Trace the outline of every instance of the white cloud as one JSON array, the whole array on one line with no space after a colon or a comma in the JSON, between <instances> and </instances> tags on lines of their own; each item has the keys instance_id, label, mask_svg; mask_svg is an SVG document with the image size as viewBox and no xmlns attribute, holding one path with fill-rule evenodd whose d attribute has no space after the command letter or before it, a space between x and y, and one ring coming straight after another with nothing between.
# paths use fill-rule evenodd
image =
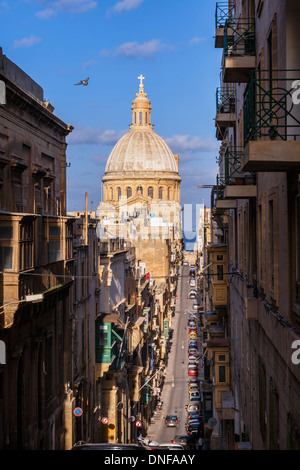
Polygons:
<instances>
[{"instance_id":1,"label":"white cloud","mask_svg":"<svg viewBox=\"0 0 300 470\"><path fill-rule=\"evenodd\" d=\"M32 35L30 37L19 39L21 40L15 40L13 46L13 48L28 47L30 47L35 44L41 41L41 38L36 37Z\"/></svg>"},{"instance_id":2,"label":"white cloud","mask_svg":"<svg viewBox=\"0 0 300 470\"><path fill-rule=\"evenodd\" d=\"M43 10L37 11L36 16L40 19L47 19L59 12L64 11L72 13L83 13L96 7L98 2L94 0L49 0L49 6Z\"/></svg>"},{"instance_id":3,"label":"white cloud","mask_svg":"<svg viewBox=\"0 0 300 470\"><path fill-rule=\"evenodd\" d=\"M93 144L114 145L128 130L119 131L102 129L102 127L94 128L86 126L77 126L74 130L68 137L68 142L71 144Z\"/></svg>"},{"instance_id":4,"label":"white cloud","mask_svg":"<svg viewBox=\"0 0 300 470\"><path fill-rule=\"evenodd\" d=\"M137 42L128 42L124 43L117 47L114 51L104 50L100 51L102 56L106 56L113 55L119 57L123 57L132 58L136 57L153 58L155 53L165 48L171 49L171 47L161 43L161 40L155 39L140 44Z\"/></svg>"},{"instance_id":5,"label":"white cloud","mask_svg":"<svg viewBox=\"0 0 300 470\"><path fill-rule=\"evenodd\" d=\"M174 135L170 137L164 139L171 148L173 152L178 153L189 151L190 152L208 152L217 151L219 148L219 144L214 142L211 138L203 139L199 137L192 137L188 134L183 135Z\"/></svg>"},{"instance_id":6,"label":"white cloud","mask_svg":"<svg viewBox=\"0 0 300 470\"><path fill-rule=\"evenodd\" d=\"M132 10L138 7L144 0L124 0L119 2L114 6L113 10L117 12L118 13L120 13L125 10Z\"/></svg>"},{"instance_id":7,"label":"white cloud","mask_svg":"<svg viewBox=\"0 0 300 470\"><path fill-rule=\"evenodd\" d=\"M193 37L190 41L189 40L190 44L195 45L193 44L197 44L201 42L205 41L205 38L199 37Z\"/></svg>"}]
</instances>

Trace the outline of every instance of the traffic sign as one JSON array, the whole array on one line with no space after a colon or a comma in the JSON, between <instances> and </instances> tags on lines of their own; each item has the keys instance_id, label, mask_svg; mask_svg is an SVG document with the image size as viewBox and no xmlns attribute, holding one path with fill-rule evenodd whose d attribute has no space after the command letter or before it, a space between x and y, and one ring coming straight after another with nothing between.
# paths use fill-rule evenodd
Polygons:
<instances>
[{"instance_id":1,"label":"traffic sign","mask_svg":"<svg viewBox=\"0 0 300 470\"><path fill-rule=\"evenodd\" d=\"M136 421L136 427L140 428L142 425L141 421Z\"/></svg>"},{"instance_id":2,"label":"traffic sign","mask_svg":"<svg viewBox=\"0 0 300 470\"><path fill-rule=\"evenodd\" d=\"M73 412L76 417L78 417L82 415L83 411L80 407L76 407Z\"/></svg>"},{"instance_id":3,"label":"traffic sign","mask_svg":"<svg viewBox=\"0 0 300 470\"><path fill-rule=\"evenodd\" d=\"M212 427L216 426L218 422L216 418L212 417L208 419L208 424L211 428Z\"/></svg>"},{"instance_id":4,"label":"traffic sign","mask_svg":"<svg viewBox=\"0 0 300 470\"><path fill-rule=\"evenodd\" d=\"M135 421L135 417L133 416L131 416L130 419L130 421L134 422Z\"/></svg>"},{"instance_id":5,"label":"traffic sign","mask_svg":"<svg viewBox=\"0 0 300 470\"><path fill-rule=\"evenodd\" d=\"M107 417L103 417L102 419L102 423L104 424L108 424L109 420Z\"/></svg>"}]
</instances>

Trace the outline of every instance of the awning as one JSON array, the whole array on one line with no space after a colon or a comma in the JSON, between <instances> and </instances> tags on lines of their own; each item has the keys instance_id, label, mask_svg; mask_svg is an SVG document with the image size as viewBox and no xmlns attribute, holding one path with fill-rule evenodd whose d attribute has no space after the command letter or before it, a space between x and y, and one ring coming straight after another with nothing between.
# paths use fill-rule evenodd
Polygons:
<instances>
[{"instance_id":1,"label":"awning","mask_svg":"<svg viewBox=\"0 0 300 470\"><path fill-rule=\"evenodd\" d=\"M117 323L120 317L120 315L119 313L109 314L104 313L100 313L100 316L97 318L99 319L106 322Z\"/></svg>"},{"instance_id":2,"label":"awning","mask_svg":"<svg viewBox=\"0 0 300 470\"><path fill-rule=\"evenodd\" d=\"M137 326L141 325L145 320L145 317L143 316L141 317L137 317L132 320L131 323Z\"/></svg>"}]
</instances>

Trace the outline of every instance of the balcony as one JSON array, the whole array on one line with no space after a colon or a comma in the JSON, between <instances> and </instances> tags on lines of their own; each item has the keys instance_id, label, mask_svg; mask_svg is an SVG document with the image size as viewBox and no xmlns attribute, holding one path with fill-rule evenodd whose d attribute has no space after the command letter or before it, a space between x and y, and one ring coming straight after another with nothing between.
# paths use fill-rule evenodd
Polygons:
<instances>
[{"instance_id":1,"label":"balcony","mask_svg":"<svg viewBox=\"0 0 300 470\"><path fill-rule=\"evenodd\" d=\"M226 2L219 2L216 4L215 19L216 34L215 37L215 48L223 48L224 46L224 34L226 22L233 16L233 7L229 8L228 1ZM228 30L226 34L230 35L230 30Z\"/></svg>"},{"instance_id":2,"label":"balcony","mask_svg":"<svg viewBox=\"0 0 300 470\"><path fill-rule=\"evenodd\" d=\"M250 73L255 67L256 63L255 28L255 20L241 19L239 21L233 20L228 20L225 25L224 38L223 77L223 83L247 83L249 80Z\"/></svg>"},{"instance_id":3,"label":"balcony","mask_svg":"<svg viewBox=\"0 0 300 470\"><path fill-rule=\"evenodd\" d=\"M256 197L257 193L256 181L256 177L255 173L246 173L242 171L241 164L244 153L243 147L228 147L225 152L224 169L224 175L217 175L217 181L216 194L217 200L236 199L240 199ZM219 208L225 209L224 205L221 204ZM236 208L231 206L227 208Z\"/></svg>"},{"instance_id":4,"label":"balcony","mask_svg":"<svg viewBox=\"0 0 300 470\"><path fill-rule=\"evenodd\" d=\"M270 71L253 71L247 88L244 95L244 139L245 151L241 161L243 171L300 171L300 108L296 83L300 80L300 71L268 70Z\"/></svg>"},{"instance_id":5,"label":"balcony","mask_svg":"<svg viewBox=\"0 0 300 470\"><path fill-rule=\"evenodd\" d=\"M228 127L234 126L236 119L236 111L235 92L230 86L224 86L226 87L217 88L216 97L216 119L215 123L216 127L216 136L217 140L224 140L226 132Z\"/></svg>"}]
</instances>

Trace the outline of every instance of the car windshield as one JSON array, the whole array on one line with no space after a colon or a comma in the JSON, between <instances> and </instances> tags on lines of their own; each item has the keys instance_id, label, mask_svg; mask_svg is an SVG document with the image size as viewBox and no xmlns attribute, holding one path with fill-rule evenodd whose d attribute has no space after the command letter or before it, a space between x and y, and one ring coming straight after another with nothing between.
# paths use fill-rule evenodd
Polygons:
<instances>
[{"instance_id":1,"label":"car windshield","mask_svg":"<svg viewBox=\"0 0 300 470\"><path fill-rule=\"evenodd\" d=\"M168 420L176 420L177 418L177 416L175 415L170 415L165 418Z\"/></svg>"}]
</instances>

